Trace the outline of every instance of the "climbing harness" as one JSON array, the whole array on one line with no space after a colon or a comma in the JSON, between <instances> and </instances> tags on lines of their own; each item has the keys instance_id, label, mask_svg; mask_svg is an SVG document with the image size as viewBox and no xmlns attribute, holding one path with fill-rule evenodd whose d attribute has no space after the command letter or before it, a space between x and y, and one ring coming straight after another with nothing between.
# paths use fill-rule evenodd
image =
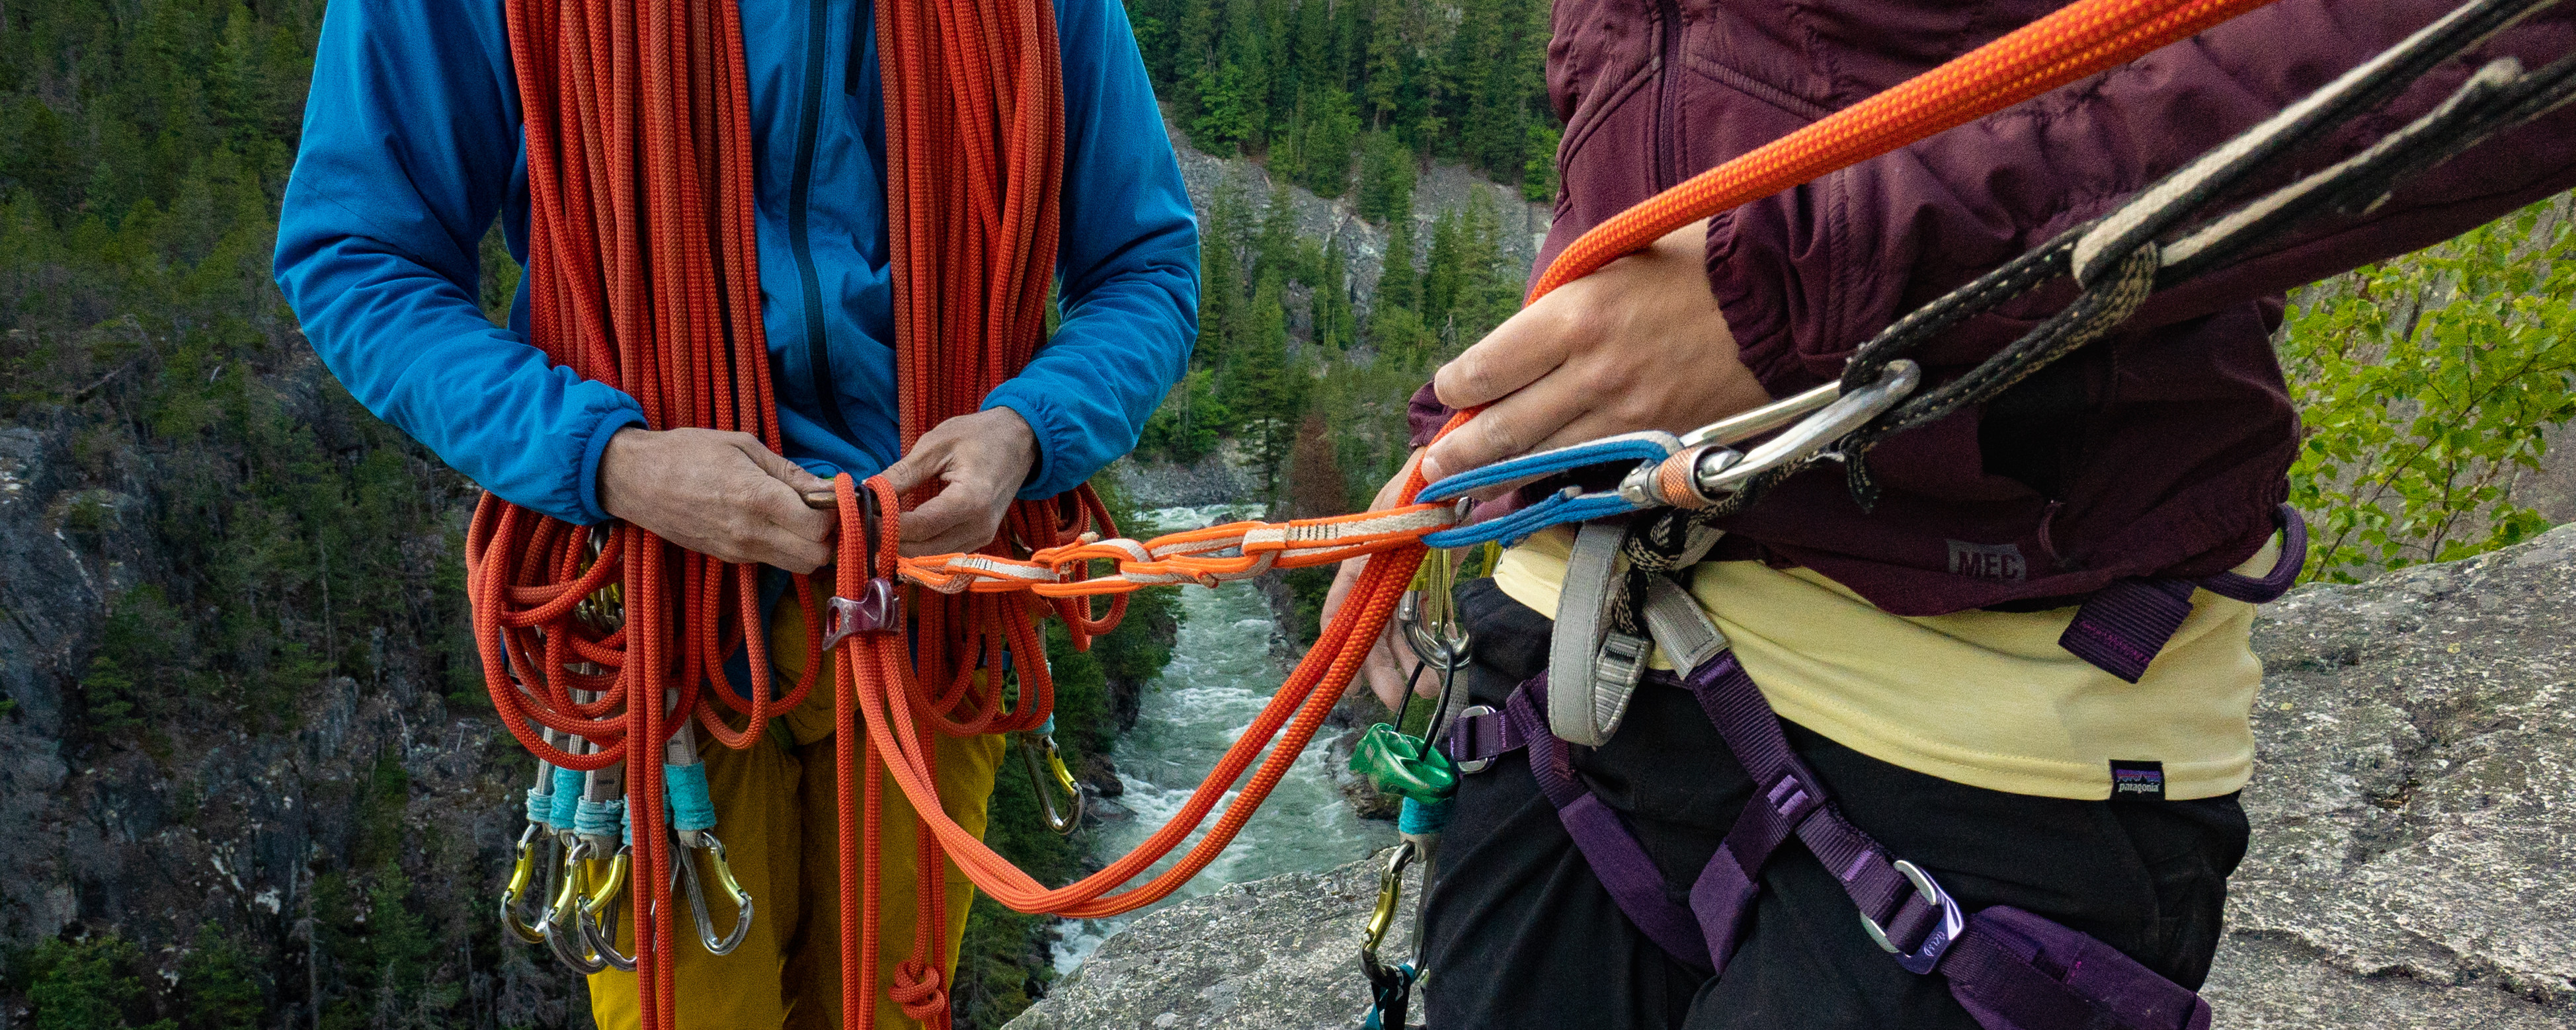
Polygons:
<instances>
[{"instance_id":1,"label":"climbing harness","mask_svg":"<svg viewBox=\"0 0 2576 1030\"><path fill-rule=\"evenodd\" d=\"M1682 672L1647 674L1648 688L1688 690L1752 780L1754 795L1687 892L1673 892L1621 816L1588 789L1572 764L1571 742L1550 731L1551 669L1513 691L1502 711L1475 711L1455 725L1445 745L1454 757L1482 768L1511 751L1527 750L1529 767L1577 849L1632 925L1674 959L1711 975L1723 970L1738 944L1767 859L1793 838L1809 849L1852 898L1866 933L1903 968L1918 975L1942 973L1952 994L1983 1026L2000 1030L2075 1030L2110 1026L2138 1030L2206 1030L2211 1013L2205 1001L2094 938L2027 912L2000 905L1967 914L1928 871L1891 853L1842 817L1818 776L1793 751L1777 717L1696 602L1668 577L1649 580L1644 619L1654 642ZM2271 578L2242 584L2249 599L2268 599L2286 590L2300 564L2303 539L2294 535Z\"/></svg>"},{"instance_id":2,"label":"climbing harness","mask_svg":"<svg viewBox=\"0 0 2576 1030\"><path fill-rule=\"evenodd\" d=\"M900 558L895 548L906 503L881 478L834 480L839 552L824 618L807 620L802 676L774 685L755 569L673 549L631 525L592 532L486 497L469 527L466 551L476 644L501 721L541 763L502 916L519 939L540 938L577 970L633 963L644 1027L673 1025L673 885L689 890L703 945L731 947L753 920L751 900L729 876L683 730L746 749L829 674L834 701L844 1012L875 1006L883 783L902 790L917 818L915 949L882 992L912 1018L945 1026L945 864L1012 909L1094 919L1163 899L1216 858L1309 742L1400 604L1427 547L1516 538L1549 525L1659 509L1635 535L1587 550L1627 555L1630 590L1605 589L1574 652L1581 690L1516 697L1521 723L1445 702L1433 713L1471 771L1491 764L1488 738L1535 740L1542 706L1565 712L1574 736L1607 737L1625 703L1596 685L1633 681L1642 645L1674 620L1637 597L1709 538L1697 525L1744 507L1781 478L1836 459L1865 498L1867 446L1992 394L2123 320L2148 291L2227 261L2310 212L2365 206L2403 175L2567 99L2568 61L2531 73L2491 64L2441 108L2377 147L2161 247L2153 242L2285 148L2338 122L2537 4L2493 0L2465 9L2373 64L2113 213L1901 321L1860 350L1841 382L1679 437L1630 433L1431 486L1410 473L1398 508L1341 518L1233 524L1139 541L1122 538L1086 492L1013 504L995 541L971 554ZM530 339L558 363L636 397L650 428L712 427L782 445L760 312L746 71L736 6L509 0L510 48L528 139ZM1115 624L1136 588L1226 580L1366 556L1367 569L1315 646L1174 818L1134 851L1075 883L1050 890L1017 870L944 813L932 768L938 736L1037 730L1054 700L1034 618L1053 613L1080 647ZM886 150L902 445L976 406L1039 345L1061 214L1064 100L1050 3L894 0L873 10L885 70ZM1960 58L1688 181L1583 235L1539 279L1533 299L1681 226L2014 104L2261 6L2264 0L2081 0ZM1856 865L1883 934L1960 985L2071 937L1991 909L1953 935L1935 882L1880 856ZM2064 273L2084 287L2076 304L1969 376L1925 390L1906 354L1959 319ZM1501 521L1459 529L1469 489L1608 461L1636 464L1616 493L1565 492ZM1779 819L1828 827L1812 778L1787 765ZM739 911L723 939L707 916L695 863L704 860ZM739 650L753 672L738 692L720 669ZM1215 824L1164 871L1128 885L1179 849L1214 814ZM794 602L815 611L816 579L798 576ZM607 946L621 907L632 956ZM1786 425L1784 434L1741 455L1731 445ZM2117 968L2077 946L2080 969ZM532 924L527 903L552 893Z\"/></svg>"}]
</instances>

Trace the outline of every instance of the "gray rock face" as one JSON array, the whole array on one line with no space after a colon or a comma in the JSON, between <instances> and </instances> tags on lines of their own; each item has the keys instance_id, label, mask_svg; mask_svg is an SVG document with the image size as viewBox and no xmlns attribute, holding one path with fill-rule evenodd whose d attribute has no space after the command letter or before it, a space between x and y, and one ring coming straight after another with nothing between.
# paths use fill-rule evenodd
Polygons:
<instances>
[{"instance_id":1,"label":"gray rock face","mask_svg":"<svg viewBox=\"0 0 2576 1030\"><path fill-rule=\"evenodd\" d=\"M2468 562L2410 568L2358 586L2309 586L2265 610L2254 637L2269 670L2254 718L2260 765L2244 799L2255 829L2253 848L2231 883L2229 931L2207 990L2221 1028L2497 1028L2501 1030L2576 1027L2576 881L2565 874L2576 843L2576 525ZM1087 966L1012 1025L1015 1030L1098 1030L1172 1027L1349 1028L1366 1001L1354 954L1379 867L1369 860L1318 876L1285 876L1232 888L1155 913L1101 947Z\"/></svg>"},{"instance_id":2,"label":"gray rock face","mask_svg":"<svg viewBox=\"0 0 2576 1030\"><path fill-rule=\"evenodd\" d=\"M1375 901L1384 865L1382 855L1320 874L1294 873L1236 885L1149 914L1102 946L1077 974L1006 1026L1006 1030L1220 1030L1346 1030L1357 1025L1370 1000L1356 954L1366 919ZM1398 920L1381 954L1395 958L1413 954L1410 918ZM1418 866L1405 877L1406 914L1420 886Z\"/></svg>"},{"instance_id":3,"label":"gray rock face","mask_svg":"<svg viewBox=\"0 0 2576 1030\"><path fill-rule=\"evenodd\" d=\"M2262 762L2245 802L2256 827L2252 851L2231 885L2230 932L2211 987L2229 1026L2336 1026L2555 1027L2576 1025L2576 883L2564 875L2576 834L2576 719L2576 525L2513 548L2464 562L2407 569L2364 585L2311 587L2267 609L2255 635L2269 672L2254 718Z\"/></svg>"}]
</instances>

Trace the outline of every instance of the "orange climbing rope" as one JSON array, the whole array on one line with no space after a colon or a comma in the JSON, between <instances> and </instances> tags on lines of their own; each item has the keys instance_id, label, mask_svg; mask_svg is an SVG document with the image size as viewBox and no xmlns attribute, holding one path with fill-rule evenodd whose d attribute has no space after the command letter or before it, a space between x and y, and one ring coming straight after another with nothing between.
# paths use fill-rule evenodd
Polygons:
<instances>
[{"instance_id":1,"label":"orange climbing rope","mask_svg":"<svg viewBox=\"0 0 2576 1030\"><path fill-rule=\"evenodd\" d=\"M921 821L915 950L884 994L925 1024L946 1025L943 862L1013 909L1078 917L1114 915L1164 898L1215 859L1294 762L1381 632L1425 551L1418 538L1455 522L1454 509L1433 505L1287 524L1240 523L1140 542L1119 539L1095 497L1015 503L996 541L975 553L902 559L895 550L904 501L881 479L839 477L838 595L857 597L874 577L907 583L909 632L857 633L833 651L841 846L844 1013L861 1020L873 1011L882 784L891 778ZM781 447L759 305L747 89L738 10L732 0L508 0L511 47L529 142L531 336L556 362L636 396L650 426L737 429ZM469 590L488 687L507 727L543 761L581 771L624 762L635 844L631 913L644 1026L672 1026L670 852L662 795L662 745L692 718L726 747L751 747L768 722L804 701L824 664L822 627L807 626L805 675L782 695L756 674L747 701L721 685L719 662L739 646L755 670L769 668L753 570L673 548L631 525L592 530L545 518L486 495L467 535ZM1035 728L1051 713L1052 691L1034 618L1049 608L1083 640L1114 625L1133 589L1223 579L1375 554L1323 637L1179 812L1141 846L1077 883L1050 890L1014 867L945 814L935 784L936 737ZM1038 347L1060 216L1064 112L1052 9L1047 1L889 0L875 9L885 88L902 439L908 448L939 421L972 411ZM1678 227L1974 119L2193 34L2269 0L2082 0L1973 52L1691 180L1575 240L1533 288L1532 300ZM1249 771L1250 778L1203 838L1146 883L1118 890L1178 850ZM876 533L862 534L861 489L883 514ZM1007 665L1020 673L1014 698L997 675ZM588 750L549 743L544 730L587 743ZM811 579L794 584L811 611Z\"/></svg>"}]
</instances>

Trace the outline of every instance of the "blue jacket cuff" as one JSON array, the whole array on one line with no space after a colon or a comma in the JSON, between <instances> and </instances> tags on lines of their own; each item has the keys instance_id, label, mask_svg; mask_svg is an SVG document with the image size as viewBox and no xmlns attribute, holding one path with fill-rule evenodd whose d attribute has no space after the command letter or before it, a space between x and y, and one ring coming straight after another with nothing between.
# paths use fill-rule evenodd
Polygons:
<instances>
[{"instance_id":1,"label":"blue jacket cuff","mask_svg":"<svg viewBox=\"0 0 2576 1030\"><path fill-rule=\"evenodd\" d=\"M1049 403L1042 392L1016 378L1002 383L984 399L979 410L1006 407L1022 417L1032 429L1036 444L1036 454L1029 477L1017 496L1024 500L1039 500L1064 492L1088 477L1084 474L1067 483L1059 484L1055 482L1066 469L1064 459L1077 455L1080 448L1073 446L1083 437L1074 427L1064 424L1062 413Z\"/></svg>"},{"instance_id":2,"label":"blue jacket cuff","mask_svg":"<svg viewBox=\"0 0 2576 1030\"><path fill-rule=\"evenodd\" d=\"M577 480L581 513L585 524L594 525L609 521L611 517L601 506L597 489L599 464L610 439L623 428L645 425L645 418L639 410L620 407L604 413L595 425L585 446Z\"/></svg>"}]
</instances>

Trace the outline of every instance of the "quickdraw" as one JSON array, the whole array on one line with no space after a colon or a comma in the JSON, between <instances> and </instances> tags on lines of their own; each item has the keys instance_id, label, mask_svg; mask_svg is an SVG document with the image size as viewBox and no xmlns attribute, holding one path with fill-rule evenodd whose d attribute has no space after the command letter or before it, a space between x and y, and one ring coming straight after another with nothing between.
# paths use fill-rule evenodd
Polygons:
<instances>
[{"instance_id":1,"label":"quickdraw","mask_svg":"<svg viewBox=\"0 0 2576 1030\"><path fill-rule=\"evenodd\" d=\"M586 971L628 958L601 944L621 871L644 1026L672 1025L671 891L702 849L740 912L723 939L693 903L707 945L738 941L752 914L711 836L674 833L670 745L692 722L724 747L747 748L820 681L828 644L837 731L844 1012L870 1012L876 993L877 828L889 776L921 817L916 938L928 948L902 963L885 994L912 1017L943 1026L943 861L1010 908L1089 919L1165 898L1225 848L1309 740L1387 623L1430 544L1460 544L1662 505L1704 520L1736 511L1797 470L1838 459L1866 497L1865 450L1879 439L1978 400L2114 326L2152 289L2214 266L2310 211L2367 205L2398 178L2566 100L2576 78L2566 60L2534 73L2494 64L2439 109L2376 147L2161 248L2153 242L2254 168L2540 4L2494 0L2473 5L2112 215L1901 321L1861 350L1841 382L1681 436L1630 438L1517 462L1518 475L1618 460L1638 463L1618 494L1563 494L1502 525L1460 532L1461 505L1418 503L1429 483L1410 475L1395 510L1339 519L1227 526L1140 542L1118 538L1095 497L1015 504L999 539L977 553L899 559L894 544L904 503L882 480L837 479L831 499L843 528L828 627L808 624L803 677L784 691L755 674L745 698L724 685L719 661L739 648L755 671L770 668L753 569L668 550L653 535L622 525L597 534L486 497L468 532L469 590L486 682L504 723L541 762L521 849L500 909L508 929ZM531 339L558 362L636 397L650 426L746 431L780 448L754 247L747 89L736 6L509 0L510 43L529 143ZM1129 590L1230 579L1364 556L1373 559L1320 641L1178 814L1136 850L1073 885L1046 889L945 817L930 768L936 735L1033 730L1053 706L1034 615L1051 609L1081 642L1115 624ZM976 405L1038 346L1059 218L1064 111L1050 4L899 0L874 10L885 76L903 444ZM1570 246L1532 288L1532 300L1682 226L2036 96L2261 6L2266 0L2081 0L1947 64L1714 169L1597 227ZM2086 287L2076 305L1969 376L1922 393L1904 355L1959 318L2064 273ZM1118 890L1180 846L1248 772L1238 796L1182 859L1141 885ZM622 804L632 843L603 847L595 830L610 800ZM1741 456L1728 447L1803 417L1813 421ZM549 869L554 902L531 924L538 869ZM1018 693L1005 705L1004 655L1018 656ZM812 607L814 580L797 577L798 602Z\"/></svg>"}]
</instances>

